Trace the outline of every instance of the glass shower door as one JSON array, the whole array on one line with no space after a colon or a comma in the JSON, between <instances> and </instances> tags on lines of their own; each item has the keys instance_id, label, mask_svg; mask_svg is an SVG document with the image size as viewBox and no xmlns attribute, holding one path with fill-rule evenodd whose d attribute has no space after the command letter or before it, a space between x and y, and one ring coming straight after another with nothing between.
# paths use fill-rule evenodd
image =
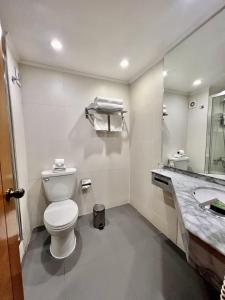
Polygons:
<instances>
[{"instance_id":1,"label":"glass shower door","mask_svg":"<svg viewBox=\"0 0 225 300\"><path fill-rule=\"evenodd\" d=\"M225 174L225 92L212 96L211 119L210 137L209 148L209 152L208 173Z\"/></svg>"}]
</instances>

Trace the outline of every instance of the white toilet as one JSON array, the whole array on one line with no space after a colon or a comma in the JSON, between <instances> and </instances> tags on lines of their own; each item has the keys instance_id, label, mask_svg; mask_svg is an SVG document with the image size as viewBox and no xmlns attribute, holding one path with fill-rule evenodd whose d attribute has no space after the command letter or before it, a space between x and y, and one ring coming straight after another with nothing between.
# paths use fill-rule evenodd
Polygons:
<instances>
[{"instance_id":1,"label":"white toilet","mask_svg":"<svg viewBox=\"0 0 225 300\"><path fill-rule=\"evenodd\" d=\"M62 259L67 257L74 251L76 244L76 238L74 230L75 226L78 216L78 206L74 201L70 199L72 196L75 188L76 182L76 168L67 168L62 171L54 171L50 170L41 172L44 189L49 202L52 202L46 209L44 213L44 222L46 229L51 235L51 240L50 251L53 257L58 259Z\"/></svg>"}]
</instances>

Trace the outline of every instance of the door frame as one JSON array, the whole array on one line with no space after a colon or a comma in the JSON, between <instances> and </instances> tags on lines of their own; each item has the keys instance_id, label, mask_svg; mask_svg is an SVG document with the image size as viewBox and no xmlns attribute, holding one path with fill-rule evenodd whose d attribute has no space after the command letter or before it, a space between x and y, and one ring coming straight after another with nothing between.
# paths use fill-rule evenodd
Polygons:
<instances>
[{"instance_id":1,"label":"door frame","mask_svg":"<svg viewBox=\"0 0 225 300\"><path fill-rule=\"evenodd\" d=\"M15 158L14 145L12 137L13 137L10 101L8 91L8 78L6 66L6 41L0 24L0 263L1 267L0 278L0 296L1 300L24 300L23 291L22 274L19 250L19 245L18 224L17 217L18 213L15 199L8 201L7 195L8 189L16 188L17 181L15 165L16 166Z\"/></svg>"},{"instance_id":2,"label":"door frame","mask_svg":"<svg viewBox=\"0 0 225 300\"><path fill-rule=\"evenodd\" d=\"M2 38L2 47L4 58L4 71L5 87L8 106L8 110L9 130L10 136L11 152L11 156L13 172L14 183L17 188L18 186L18 175L16 159L15 141L14 136L14 129L12 111L12 100L10 91L10 87L9 83L11 79L9 77L8 65L7 54L7 32L3 31ZM21 216L20 203L18 199L16 199L17 223L18 221L19 237L20 241L24 240L23 239L22 221Z\"/></svg>"}]
</instances>

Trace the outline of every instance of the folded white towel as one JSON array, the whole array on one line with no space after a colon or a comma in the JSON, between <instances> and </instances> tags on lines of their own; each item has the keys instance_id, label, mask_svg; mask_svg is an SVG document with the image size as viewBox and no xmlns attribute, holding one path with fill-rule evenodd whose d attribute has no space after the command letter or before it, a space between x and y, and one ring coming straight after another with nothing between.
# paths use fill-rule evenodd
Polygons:
<instances>
[{"instance_id":1,"label":"folded white towel","mask_svg":"<svg viewBox=\"0 0 225 300\"><path fill-rule=\"evenodd\" d=\"M123 110L123 100L119 99L109 98L100 97L96 97L94 101L95 106L96 104L96 109L100 111L112 112L121 111Z\"/></svg>"},{"instance_id":2,"label":"folded white towel","mask_svg":"<svg viewBox=\"0 0 225 300\"><path fill-rule=\"evenodd\" d=\"M96 131L108 131L108 116L103 114L95 114L94 121L94 127Z\"/></svg>"},{"instance_id":3,"label":"folded white towel","mask_svg":"<svg viewBox=\"0 0 225 300\"><path fill-rule=\"evenodd\" d=\"M91 103L88 107L88 109L94 109L98 112L107 112L105 113L116 112L123 111L123 105L116 104L105 102L101 102L97 103L97 102L95 103Z\"/></svg>"},{"instance_id":4,"label":"folded white towel","mask_svg":"<svg viewBox=\"0 0 225 300\"><path fill-rule=\"evenodd\" d=\"M123 128L123 120L121 114L112 114L110 117L110 131L113 132L121 132Z\"/></svg>"},{"instance_id":5,"label":"folded white towel","mask_svg":"<svg viewBox=\"0 0 225 300\"><path fill-rule=\"evenodd\" d=\"M89 104L90 105L86 108L89 109L97 109L97 104L96 103L93 103Z\"/></svg>"},{"instance_id":6,"label":"folded white towel","mask_svg":"<svg viewBox=\"0 0 225 300\"><path fill-rule=\"evenodd\" d=\"M112 112L123 111L123 105L116 104L112 103L103 102L99 103L96 103L96 109L97 111L106 112L110 112L108 113Z\"/></svg>"},{"instance_id":7,"label":"folded white towel","mask_svg":"<svg viewBox=\"0 0 225 300\"><path fill-rule=\"evenodd\" d=\"M55 159L54 162L55 166L58 167L64 167L65 161L64 163L64 159Z\"/></svg>"},{"instance_id":8,"label":"folded white towel","mask_svg":"<svg viewBox=\"0 0 225 300\"><path fill-rule=\"evenodd\" d=\"M108 98L100 97L96 97L94 101L96 103L102 103L100 102L107 103L111 103L121 105L123 105L123 101L122 99Z\"/></svg>"}]
</instances>

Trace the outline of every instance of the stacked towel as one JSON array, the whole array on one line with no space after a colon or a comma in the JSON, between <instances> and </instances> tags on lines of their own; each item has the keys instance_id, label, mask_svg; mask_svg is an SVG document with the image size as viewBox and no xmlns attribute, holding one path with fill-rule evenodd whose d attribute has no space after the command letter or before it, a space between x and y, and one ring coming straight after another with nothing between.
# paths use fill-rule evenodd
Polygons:
<instances>
[{"instance_id":1,"label":"stacked towel","mask_svg":"<svg viewBox=\"0 0 225 300\"><path fill-rule=\"evenodd\" d=\"M108 102L106 103L111 103L119 105L123 105L123 100L121 99L110 98L96 97L94 101L96 104L96 102L99 103L104 103Z\"/></svg>"},{"instance_id":2,"label":"stacked towel","mask_svg":"<svg viewBox=\"0 0 225 300\"><path fill-rule=\"evenodd\" d=\"M94 103L96 110L104 112L112 112L123 111L123 101L122 99L118 99L108 98L107 99L102 97L96 97L94 101Z\"/></svg>"}]
</instances>

